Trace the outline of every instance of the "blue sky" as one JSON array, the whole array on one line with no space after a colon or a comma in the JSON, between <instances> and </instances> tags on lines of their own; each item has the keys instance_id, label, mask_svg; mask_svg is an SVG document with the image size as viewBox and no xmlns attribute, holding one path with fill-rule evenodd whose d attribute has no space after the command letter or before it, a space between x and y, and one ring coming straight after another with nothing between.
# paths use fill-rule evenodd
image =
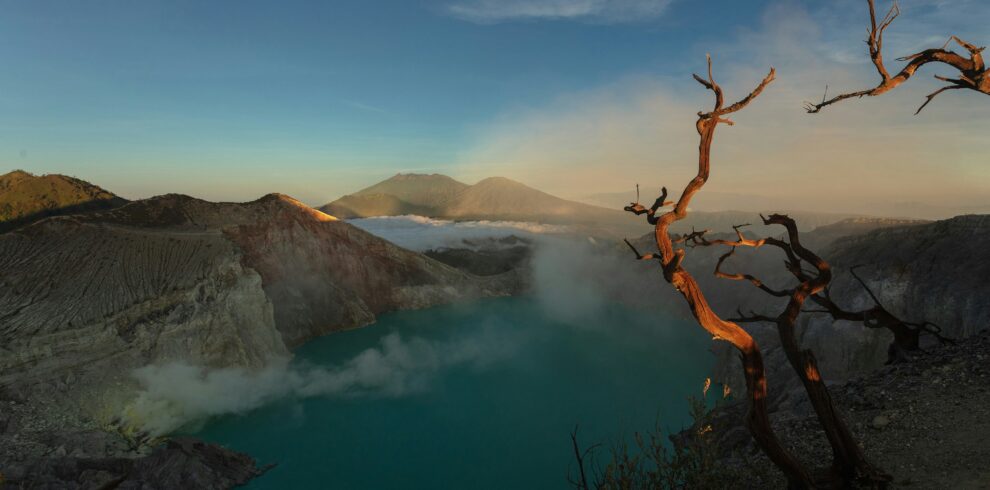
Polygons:
<instances>
[{"instance_id":1,"label":"blue sky","mask_svg":"<svg viewBox=\"0 0 990 490\"><path fill-rule=\"evenodd\" d=\"M831 76L833 64L848 72L850 88L873 83L859 39L866 21L864 2L613 0L253 1L0 1L0 58L7 69L0 71L0 168L74 174L132 198L177 191L212 199L247 200L273 190L288 193L315 205L400 171L439 171L470 181L500 173L570 196L621 189L625 182L594 177L604 167L630 162L629 174L663 161L645 133L642 154L601 155L592 163L568 155L574 143L539 130L570 127L575 117L640 120L654 97L664 99L658 121L679 104L708 104L704 94L691 85L689 73L702 69L705 51L723 57L727 83L744 85L771 62L786 66L803 56L791 52L794 37L807 42L806 51L823 60L814 66L794 65L801 73ZM905 49L940 38L942 26L990 43L985 21L990 7L974 1L905 0L902 26ZM889 107L894 121L910 116L917 101L911 92ZM566 183L552 177L570 158L580 166L581 179ZM622 142L631 131L592 125L596 139L611 131ZM668 124L692 128L692 118L684 111ZM806 97L818 96L827 80L815 81ZM585 99L602 111L582 114ZM990 102L966 97L963 107ZM980 130L987 129L984 117L974 114ZM960 166L973 165L968 156L959 156Z\"/></svg>"}]
</instances>

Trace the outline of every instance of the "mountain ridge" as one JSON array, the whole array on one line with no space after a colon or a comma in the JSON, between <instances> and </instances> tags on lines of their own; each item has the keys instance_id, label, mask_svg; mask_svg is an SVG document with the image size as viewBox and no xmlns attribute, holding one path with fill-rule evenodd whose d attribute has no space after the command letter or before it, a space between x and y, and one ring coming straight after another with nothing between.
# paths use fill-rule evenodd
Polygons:
<instances>
[{"instance_id":1,"label":"mountain ridge","mask_svg":"<svg viewBox=\"0 0 990 490\"><path fill-rule=\"evenodd\" d=\"M143 421L127 414L139 386L130 373L143 366L180 362L204 368L262 369L289 358L292 349L317 336L370 324L380 313L400 309L415 309L472 298L510 294L515 282L506 276L479 278L393 244L279 193L245 203L215 203L179 194L165 194L112 209L40 220L0 235L0 393L0 402L11 400L23 409L0 414L0 463L6 473L11 460L30 473L36 463L42 470L58 447L80 448L73 456L93 460L133 457L134 444L124 445L121 434L137 434ZM112 441L80 447L73 437Z\"/></svg>"},{"instance_id":2,"label":"mountain ridge","mask_svg":"<svg viewBox=\"0 0 990 490\"><path fill-rule=\"evenodd\" d=\"M637 236L650 228L641 217L637 217L618 208L608 208L582 202L564 199L504 177L488 177L472 185L468 185L441 174L398 174L383 181L319 207L320 210L343 219L406 215L418 215L438 219L465 221L499 220L579 225L591 233L602 232L613 235ZM773 228L761 224L758 212L740 211L701 211L691 210L686 218L673 224L670 231L683 234L694 229L709 229L714 232L731 231L734 225L751 223L747 230L760 234L775 232ZM845 220L870 220L875 218L862 214L795 211L787 213L796 220L801 231L808 231ZM764 212L770 213L783 211L778 209ZM434 183L440 187L431 190Z\"/></svg>"},{"instance_id":3,"label":"mountain ridge","mask_svg":"<svg viewBox=\"0 0 990 490\"><path fill-rule=\"evenodd\" d=\"M379 216L417 214L441 219L470 220L562 221L586 222L611 218L621 220L622 212L557 197L508 178L495 176L483 179L472 185L465 184L442 174L399 174L352 194L346 195L317 209L342 218L362 218Z\"/></svg>"},{"instance_id":4,"label":"mountain ridge","mask_svg":"<svg viewBox=\"0 0 990 490\"><path fill-rule=\"evenodd\" d=\"M20 227L51 216L83 213L111 209L124 205L128 201L100 187L78 178L57 174L34 175L23 170L15 170L0 176L0 233Z\"/></svg>"}]
</instances>

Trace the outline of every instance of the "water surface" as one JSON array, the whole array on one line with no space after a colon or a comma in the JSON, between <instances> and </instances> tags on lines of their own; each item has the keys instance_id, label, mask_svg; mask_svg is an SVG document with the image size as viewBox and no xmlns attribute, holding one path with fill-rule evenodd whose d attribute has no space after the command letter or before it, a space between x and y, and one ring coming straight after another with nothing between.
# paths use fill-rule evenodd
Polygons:
<instances>
[{"instance_id":1,"label":"water surface","mask_svg":"<svg viewBox=\"0 0 990 490\"><path fill-rule=\"evenodd\" d=\"M537 301L527 298L502 298L475 303L383 315L375 325L318 339L296 351L296 365L342 366L369 349L378 349L385 336L434 347L435 361L411 370L399 386L282 401L245 414L214 419L194 435L253 455L261 464L277 463L277 467L250 484L249 488L425 489L448 488L568 488L566 478L573 459L568 433L579 423L582 442L606 442L652 427L659 418L662 425L676 430L688 423L686 396L698 393L712 361L706 334L696 325L658 313L611 306L583 319L578 326L549 319Z\"/></svg>"}]
</instances>

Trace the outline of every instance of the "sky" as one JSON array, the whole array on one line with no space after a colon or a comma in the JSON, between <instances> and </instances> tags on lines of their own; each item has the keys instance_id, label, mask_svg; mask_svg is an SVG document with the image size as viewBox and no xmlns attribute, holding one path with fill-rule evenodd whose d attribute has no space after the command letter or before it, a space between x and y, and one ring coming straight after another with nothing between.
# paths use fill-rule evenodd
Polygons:
<instances>
[{"instance_id":1,"label":"sky","mask_svg":"<svg viewBox=\"0 0 990 490\"><path fill-rule=\"evenodd\" d=\"M773 65L779 80L716 136L710 192L735 208L770 205L809 210L852 211L926 209L937 216L990 205L990 171L984 146L990 125L990 97L962 91L943 94L917 116L912 115L927 93L939 87L931 75L952 73L944 68L927 68L902 87L882 97L842 102L814 116L803 113L802 103L829 93L867 88L878 82L863 41L868 20L865 0L705 0L502 0L262 1L0 0L0 133L0 169L75 175L131 199L177 191L210 200L245 201L275 191L318 205L401 172L445 173L468 183L499 174L561 196L580 199L633 190L635 185L679 187L696 172L695 113L710 108L711 97L690 75L705 70L705 53L713 55L716 77L731 99L745 95ZM895 57L944 44L952 33L978 44L990 42L990 3L982 0L902 0L901 15L887 33L888 68L900 67Z\"/></svg>"}]
</instances>

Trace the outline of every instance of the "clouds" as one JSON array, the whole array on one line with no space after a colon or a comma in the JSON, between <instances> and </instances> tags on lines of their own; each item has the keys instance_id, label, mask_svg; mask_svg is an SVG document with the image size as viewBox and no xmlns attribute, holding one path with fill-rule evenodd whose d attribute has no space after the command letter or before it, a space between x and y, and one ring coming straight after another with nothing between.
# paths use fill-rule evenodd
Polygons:
<instances>
[{"instance_id":1,"label":"clouds","mask_svg":"<svg viewBox=\"0 0 990 490\"><path fill-rule=\"evenodd\" d=\"M713 151L713 172L707 190L762 196L782 200L790 209L945 217L984 203L990 188L990 170L981 162L989 99L979 94L955 92L938 98L917 118L911 114L937 85L930 74L943 72L933 66L886 96L845 102L815 116L803 113L802 102L820 97L827 83L830 94L870 87L878 81L862 40L867 15L864 1L844 0L809 10L788 1L769 5L758 24L716 38L700 41L691 69L702 72L706 50L715 56L715 76L733 101L751 90L771 65L777 67L777 81L757 100L734 118L738 125L720 128ZM697 155L696 112L711 107L711 95L691 80L687 68L679 78L660 76L646 69L638 74L628 74L597 88L561 95L553 101L505 112L476 133L474 143L461 156L460 177L473 178L497 168L505 175L565 197L579 198L594 192L630 190L637 183L677 188L695 172ZM903 63L893 59L918 48L918 42L927 42L952 25L960 32L969 32L974 24L959 17L986 18L990 7L971 4L954 10L931 1L903 2L901 18L890 28L885 46L892 71Z\"/></svg>"},{"instance_id":2,"label":"clouds","mask_svg":"<svg viewBox=\"0 0 990 490\"><path fill-rule=\"evenodd\" d=\"M458 222L411 215L405 216L390 216L348 220L349 223L405 248L420 251L425 251L440 248L472 248L473 241L484 241L487 245L487 239L500 239L512 236L527 238L548 234L563 234L572 231L569 226L507 221L472 221Z\"/></svg>"},{"instance_id":3,"label":"clouds","mask_svg":"<svg viewBox=\"0 0 990 490\"><path fill-rule=\"evenodd\" d=\"M570 197L605 190L633 189L634 182L656 182L651 176L637 176L630 173L669 162L668 172L679 172L675 164L692 158L691 147L680 144L695 138L692 118L697 109L692 100L702 103L697 91L685 91L684 96L678 97L677 83L654 77L629 77L596 89L565 94L543 105L505 112L476 134L474 143L459 157L463 163L457 174L469 180L498 172L554 194ZM677 174L665 174L670 178L688 176L689 168ZM579 195L575 190L585 190Z\"/></svg>"},{"instance_id":4,"label":"clouds","mask_svg":"<svg viewBox=\"0 0 990 490\"><path fill-rule=\"evenodd\" d=\"M569 20L592 23L609 23L640 22L654 19L663 14L671 0L465 0L448 5L446 9L449 14L461 19L482 24L491 24L503 22L526 20Z\"/></svg>"}]
</instances>

